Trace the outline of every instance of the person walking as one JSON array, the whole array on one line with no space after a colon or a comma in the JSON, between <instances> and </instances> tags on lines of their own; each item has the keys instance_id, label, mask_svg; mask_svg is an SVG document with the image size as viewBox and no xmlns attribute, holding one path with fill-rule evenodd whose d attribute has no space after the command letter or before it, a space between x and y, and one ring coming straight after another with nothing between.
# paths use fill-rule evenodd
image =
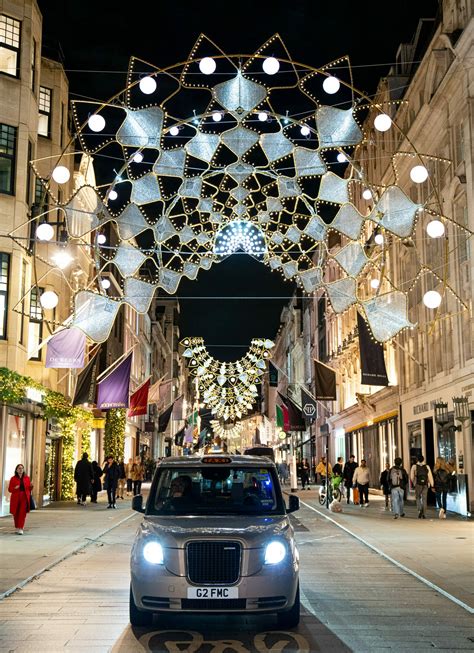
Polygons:
<instances>
[{"instance_id":1,"label":"person walking","mask_svg":"<svg viewBox=\"0 0 474 653\"><path fill-rule=\"evenodd\" d=\"M9 482L8 490L11 494L10 501L10 512L13 516L14 520L14 524L17 534L23 535L27 512L30 512L31 492L33 486L28 476L24 472L24 465L18 464L15 468L14 474L11 478Z\"/></svg>"},{"instance_id":2,"label":"person walking","mask_svg":"<svg viewBox=\"0 0 474 653\"><path fill-rule=\"evenodd\" d=\"M368 507L369 503L368 495L370 480L370 471L366 464L366 459L361 459L360 466L356 467L352 480L353 486L358 488L359 494L360 507Z\"/></svg>"},{"instance_id":3,"label":"person walking","mask_svg":"<svg viewBox=\"0 0 474 653\"><path fill-rule=\"evenodd\" d=\"M325 484L327 477L332 475L332 468L329 462L328 464L325 456L322 456L316 468L316 473L320 475L320 480L321 484Z\"/></svg>"},{"instance_id":4,"label":"person walking","mask_svg":"<svg viewBox=\"0 0 474 653\"><path fill-rule=\"evenodd\" d=\"M333 466L332 471L334 476L343 476L343 458L338 456L336 464Z\"/></svg>"},{"instance_id":5,"label":"person walking","mask_svg":"<svg viewBox=\"0 0 474 653\"><path fill-rule=\"evenodd\" d=\"M436 496L436 504L439 511L439 519L446 519L447 501L447 496L450 486L450 476L454 473L443 457L437 457L433 470L434 489Z\"/></svg>"},{"instance_id":6,"label":"person walking","mask_svg":"<svg viewBox=\"0 0 474 653\"><path fill-rule=\"evenodd\" d=\"M144 477L144 468L140 457L137 457L132 467L133 492L134 497L135 496L141 493L141 487Z\"/></svg>"},{"instance_id":7,"label":"person walking","mask_svg":"<svg viewBox=\"0 0 474 653\"><path fill-rule=\"evenodd\" d=\"M120 459L118 464L119 470L119 476L117 494L117 498L124 499L124 494L126 483L126 477L127 479L125 465L123 459Z\"/></svg>"},{"instance_id":8,"label":"person walking","mask_svg":"<svg viewBox=\"0 0 474 653\"><path fill-rule=\"evenodd\" d=\"M303 491L305 488L310 491L310 466L307 458L305 458L302 464L301 469L301 477L302 487Z\"/></svg>"},{"instance_id":9,"label":"person walking","mask_svg":"<svg viewBox=\"0 0 474 653\"><path fill-rule=\"evenodd\" d=\"M77 462L74 472L74 478L76 485L77 505L86 505L86 501L87 495L91 495L91 487L94 480L94 476L91 463L89 461L87 452L83 452L81 460Z\"/></svg>"},{"instance_id":10,"label":"person walking","mask_svg":"<svg viewBox=\"0 0 474 653\"><path fill-rule=\"evenodd\" d=\"M113 455L108 455L103 469L104 475L104 487L107 491L108 501L107 509L116 508L116 492L120 473L118 464L114 460Z\"/></svg>"},{"instance_id":11,"label":"person walking","mask_svg":"<svg viewBox=\"0 0 474 653\"><path fill-rule=\"evenodd\" d=\"M420 454L417 457L417 462L411 467L410 474L410 480L415 489L415 495L418 512L418 519L426 518L428 487L434 487L434 482L432 473L429 467L424 461L424 456Z\"/></svg>"},{"instance_id":12,"label":"person walking","mask_svg":"<svg viewBox=\"0 0 474 653\"><path fill-rule=\"evenodd\" d=\"M350 494L352 486L353 481L353 477L355 470L358 466L358 464L355 460L355 455L351 454L348 461L345 463L343 471L344 485L346 489L347 495L347 504L351 503L350 502Z\"/></svg>"},{"instance_id":13,"label":"person walking","mask_svg":"<svg viewBox=\"0 0 474 653\"><path fill-rule=\"evenodd\" d=\"M382 488L385 500L385 510L389 510L389 499L391 492L390 488L389 479L390 464L387 462L385 465L385 469L381 473L379 483L380 487Z\"/></svg>"},{"instance_id":14,"label":"person walking","mask_svg":"<svg viewBox=\"0 0 474 653\"><path fill-rule=\"evenodd\" d=\"M102 489L102 483L101 478L103 474L102 468L98 465L97 461L93 461L92 464L93 475L94 481L92 485L91 492L91 503L97 503L98 494Z\"/></svg>"},{"instance_id":15,"label":"person walking","mask_svg":"<svg viewBox=\"0 0 474 653\"><path fill-rule=\"evenodd\" d=\"M398 456L394 462L394 466L390 468L388 478L389 476L389 483L391 494L392 511L394 512L394 519L405 516L404 509L404 495L405 489L408 483L408 475L402 464L402 459Z\"/></svg>"},{"instance_id":16,"label":"person walking","mask_svg":"<svg viewBox=\"0 0 474 653\"><path fill-rule=\"evenodd\" d=\"M282 484L286 484L288 479L289 473L288 465L286 461L282 461L279 466L279 471Z\"/></svg>"},{"instance_id":17,"label":"person walking","mask_svg":"<svg viewBox=\"0 0 474 653\"><path fill-rule=\"evenodd\" d=\"M127 496L132 496L133 486L132 472L133 464L133 459L131 458L130 457L128 462L125 466L126 476L126 492Z\"/></svg>"}]
</instances>

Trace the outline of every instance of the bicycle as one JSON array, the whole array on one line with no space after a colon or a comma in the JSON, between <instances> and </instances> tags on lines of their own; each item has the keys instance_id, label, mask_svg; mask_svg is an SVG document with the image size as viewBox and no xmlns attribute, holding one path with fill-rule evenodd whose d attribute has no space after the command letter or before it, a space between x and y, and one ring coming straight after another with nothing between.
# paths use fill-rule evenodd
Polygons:
<instances>
[{"instance_id":1,"label":"bicycle","mask_svg":"<svg viewBox=\"0 0 474 653\"><path fill-rule=\"evenodd\" d=\"M338 476L330 478L329 487L329 504L334 500L341 501L342 496L342 492L340 486L342 481L342 477ZM326 496L326 482L324 481L319 490L319 501L320 505L325 505L327 500Z\"/></svg>"}]
</instances>

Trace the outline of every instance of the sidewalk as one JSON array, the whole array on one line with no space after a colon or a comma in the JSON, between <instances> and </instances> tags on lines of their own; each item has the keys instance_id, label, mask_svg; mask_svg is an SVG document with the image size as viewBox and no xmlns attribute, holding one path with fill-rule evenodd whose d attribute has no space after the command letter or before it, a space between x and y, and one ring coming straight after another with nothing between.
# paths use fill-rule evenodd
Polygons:
<instances>
[{"instance_id":1,"label":"sidewalk","mask_svg":"<svg viewBox=\"0 0 474 653\"><path fill-rule=\"evenodd\" d=\"M307 504L385 554L468 605L474 607L474 524L472 520L448 512L447 520L439 520L437 511L429 506L426 520L418 519L418 512L415 505L405 504L406 518L394 520L391 512L385 510L383 496L369 494L370 504L367 508L352 504L348 505L343 498L343 513L334 513L319 504L319 486L317 489L299 490L297 494L303 504ZM285 493L289 493L289 488L284 488Z\"/></svg>"},{"instance_id":2,"label":"sidewalk","mask_svg":"<svg viewBox=\"0 0 474 653\"><path fill-rule=\"evenodd\" d=\"M24 535L16 535L11 515L0 518L0 598L7 592L16 586L85 546L102 534L113 528L126 519L136 515L131 509L131 496L118 501L116 510L107 509L107 501L106 492L101 492L98 504L87 503L86 507L78 505L74 502L56 502L45 508L33 511L27 515Z\"/></svg>"}]
</instances>

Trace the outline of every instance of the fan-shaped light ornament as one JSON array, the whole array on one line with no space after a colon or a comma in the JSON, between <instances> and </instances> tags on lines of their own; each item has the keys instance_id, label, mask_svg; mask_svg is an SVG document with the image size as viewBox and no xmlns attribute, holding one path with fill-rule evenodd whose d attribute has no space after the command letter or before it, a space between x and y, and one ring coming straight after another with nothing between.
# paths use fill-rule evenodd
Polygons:
<instances>
[{"instance_id":1,"label":"fan-shaped light ornament","mask_svg":"<svg viewBox=\"0 0 474 653\"><path fill-rule=\"evenodd\" d=\"M375 129L381 132L387 131L391 128L392 124L391 118L387 114L383 113L376 116L374 120L374 125Z\"/></svg>"},{"instance_id":2,"label":"fan-shaped light ornament","mask_svg":"<svg viewBox=\"0 0 474 653\"><path fill-rule=\"evenodd\" d=\"M70 178L70 172L68 168L62 165L59 165L54 168L52 173L52 177L55 182L59 184L63 184L68 182Z\"/></svg>"},{"instance_id":3,"label":"fan-shaped light ornament","mask_svg":"<svg viewBox=\"0 0 474 653\"><path fill-rule=\"evenodd\" d=\"M329 76L324 79L323 86L324 91L328 94L334 94L338 92L340 88L340 81L334 76Z\"/></svg>"},{"instance_id":4,"label":"fan-shaped light ornament","mask_svg":"<svg viewBox=\"0 0 474 653\"><path fill-rule=\"evenodd\" d=\"M88 126L90 130L97 133L103 131L106 124L105 120L103 116L96 114L94 114L89 117L88 122Z\"/></svg>"},{"instance_id":5,"label":"fan-shaped light ornament","mask_svg":"<svg viewBox=\"0 0 474 653\"><path fill-rule=\"evenodd\" d=\"M55 308L58 304L59 298L55 291L44 291L40 296L40 303L42 307L46 310L50 310Z\"/></svg>"},{"instance_id":6,"label":"fan-shaped light ornament","mask_svg":"<svg viewBox=\"0 0 474 653\"><path fill-rule=\"evenodd\" d=\"M440 293L432 290L433 291L427 291L423 296L423 302L426 307L430 309L435 309L439 307L442 301L442 297Z\"/></svg>"},{"instance_id":7,"label":"fan-shaped light ornament","mask_svg":"<svg viewBox=\"0 0 474 653\"><path fill-rule=\"evenodd\" d=\"M410 171L410 177L413 182L418 184L423 182L427 180L429 175L428 171L424 165L418 165L413 167Z\"/></svg>"},{"instance_id":8,"label":"fan-shaped light ornament","mask_svg":"<svg viewBox=\"0 0 474 653\"><path fill-rule=\"evenodd\" d=\"M443 236L445 232L445 227L443 223L439 220L431 220L427 225L426 230L429 237L434 239L439 238Z\"/></svg>"},{"instance_id":9,"label":"fan-shaped light ornament","mask_svg":"<svg viewBox=\"0 0 474 653\"><path fill-rule=\"evenodd\" d=\"M36 232L36 238L41 241L49 241L53 239L54 233L54 229L50 224L46 223L42 223L37 227Z\"/></svg>"},{"instance_id":10,"label":"fan-shaped light ornament","mask_svg":"<svg viewBox=\"0 0 474 653\"><path fill-rule=\"evenodd\" d=\"M141 92L146 95L150 95L154 93L157 87L157 82L152 76L146 76L141 79L139 83L139 87Z\"/></svg>"},{"instance_id":11,"label":"fan-shaped light ornament","mask_svg":"<svg viewBox=\"0 0 474 653\"><path fill-rule=\"evenodd\" d=\"M262 65L263 71L268 75L273 75L277 74L280 68L280 62L274 57L268 57L264 59Z\"/></svg>"},{"instance_id":12,"label":"fan-shaped light ornament","mask_svg":"<svg viewBox=\"0 0 474 653\"><path fill-rule=\"evenodd\" d=\"M210 75L214 73L216 69L216 63L214 59L210 57L204 57L199 63L199 68L201 72L202 73L206 75Z\"/></svg>"}]
</instances>

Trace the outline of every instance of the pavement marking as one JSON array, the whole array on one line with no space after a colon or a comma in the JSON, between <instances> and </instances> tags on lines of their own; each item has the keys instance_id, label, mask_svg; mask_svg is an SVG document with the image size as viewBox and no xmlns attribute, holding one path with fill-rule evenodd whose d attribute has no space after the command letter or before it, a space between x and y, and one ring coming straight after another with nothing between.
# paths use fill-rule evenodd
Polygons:
<instances>
[{"instance_id":1,"label":"pavement marking","mask_svg":"<svg viewBox=\"0 0 474 653\"><path fill-rule=\"evenodd\" d=\"M15 592L21 589L44 573L51 570L51 569L78 552L89 546L98 539L119 526L130 519L137 516L139 513L132 513L115 524L102 532L94 539L85 537L86 541L77 547L41 569L15 585L2 593L0 593L0 601L8 597Z\"/></svg>"},{"instance_id":2,"label":"pavement marking","mask_svg":"<svg viewBox=\"0 0 474 653\"><path fill-rule=\"evenodd\" d=\"M399 568L408 573L432 589L438 592L448 599L461 607L471 614L474 614L474 608L470 606L440 587L404 565L361 537L319 510L310 505L300 499L300 503L311 510L312 510L344 531Z\"/></svg>"}]
</instances>

